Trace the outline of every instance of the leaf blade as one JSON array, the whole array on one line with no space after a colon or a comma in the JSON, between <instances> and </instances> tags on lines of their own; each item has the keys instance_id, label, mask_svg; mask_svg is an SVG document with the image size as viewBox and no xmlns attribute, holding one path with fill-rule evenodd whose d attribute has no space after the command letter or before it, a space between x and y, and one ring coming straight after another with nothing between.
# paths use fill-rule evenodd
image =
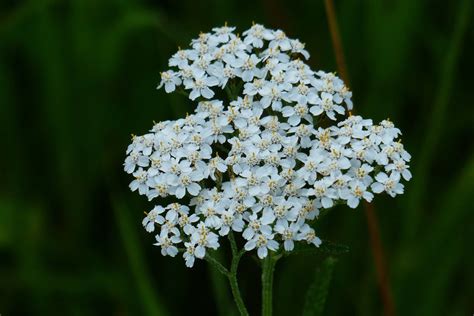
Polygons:
<instances>
[{"instance_id":1,"label":"leaf blade","mask_svg":"<svg viewBox=\"0 0 474 316\"><path fill-rule=\"evenodd\" d=\"M333 257L327 257L322 263L321 267L317 268L315 272L315 276L313 281L308 289L304 306L303 316L318 316L323 315L325 303L326 301L335 265L337 263L337 259Z\"/></svg>"}]
</instances>

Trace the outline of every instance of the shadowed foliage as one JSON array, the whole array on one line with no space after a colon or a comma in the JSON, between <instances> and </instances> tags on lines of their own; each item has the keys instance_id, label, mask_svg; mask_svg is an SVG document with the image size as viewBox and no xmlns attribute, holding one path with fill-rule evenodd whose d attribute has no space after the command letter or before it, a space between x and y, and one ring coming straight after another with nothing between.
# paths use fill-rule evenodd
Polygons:
<instances>
[{"instance_id":1,"label":"shadowed foliage","mask_svg":"<svg viewBox=\"0 0 474 316\"><path fill-rule=\"evenodd\" d=\"M193 110L194 104L183 96L155 90L168 59L178 46L185 47L199 32L227 22L242 31L254 21L283 31L306 43L313 69L337 70L323 1L269 1L205 0L201 1L61 0L5 0L0 3L0 129L3 141L0 162L0 315L186 315L194 311L204 315L237 315L225 279L200 260L193 269L187 269L181 260L162 257L152 238L141 226L142 214L153 206L128 188L130 177L121 170L131 133L143 134L152 126L152 122L180 117ZM474 181L472 80L474 47L473 7L470 0L448 1L376 1L334 0L357 113L378 121L388 116L403 132L403 143L412 156L413 179L401 198L378 197L375 202L397 315L471 315L474 311L473 229ZM319 252L307 251L279 260L274 281L274 315L296 315L305 308L309 315L381 315L383 309L377 286L366 221L362 209L337 208L321 218L317 227L321 237L334 242ZM239 271L240 285L251 316L260 312L259 269L250 257L244 257ZM325 301L324 310L311 309L309 297Z\"/></svg>"}]
</instances>

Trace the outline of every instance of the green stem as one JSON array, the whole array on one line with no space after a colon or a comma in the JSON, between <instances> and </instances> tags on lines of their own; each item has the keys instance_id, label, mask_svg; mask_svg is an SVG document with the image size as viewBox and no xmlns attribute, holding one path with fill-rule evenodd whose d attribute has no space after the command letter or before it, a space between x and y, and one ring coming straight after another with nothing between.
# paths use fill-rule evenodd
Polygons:
<instances>
[{"instance_id":1,"label":"green stem","mask_svg":"<svg viewBox=\"0 0 474 316\"><path fill-rule=\"evenodd\" d=\"M241 257L245 251L244 249L238 251L236 242L232 232L229 232L229 240L231 245L232 257L231 268L228 276L234 300L241 315L244 316L248 316L249 314L246 308L239 289L237 277L237 271L239 262Z\"/></svg>"},{"instance_id":2,"label":"green stem","mask_svg":"<svg viewBox=\"0 0 474 316\"><path fill-rule=\"evenodd\" d=\"M229 272L221 263L209 254L205 254L207 255L204 257L205 260L211 264L221 273L226 276L228 276Z\"/></svg>"},{"instance_id":3,"label":"green stem","mask_svg":"<svg viewBox=\"0 0 474 316\"><path fill-rule=\"evenodd\" d=\"M232 254L233 257L237 255L238 254L238 250L237 245L235 239L235 238L232 231L230 231L228 235L228 237L230 242Z\"/></svg>"},{"instance_id":4,"label":"green stem","mask_svg":"<svg viewBox=\"0 0 474 316\"><path fill-rule=\"evenodd\" d=\"M209 271L209 275L213 290L214 296L216 299L216 305L219 316L235 316L237 313L229 313L229 306L232 306L232 298L228 290L228 286L227 282L228 274L222 274L216 269L211 265L207 265ZM214 251L213 256L217 261L222 262L223 260L223 255L222 251Z\"/></svg>"},{"instance_id":5,"label":"green stem","mask_svg":"<svg viewBox=\"0 0 474 316\"><path fill-rule=\"evenodd\" d=\"M261 275L262 283L262 316L272 316L272 303L273 279L275 267L278 257L272 257L270 252L267 257L263 260L262 265L262 277Z\"/></svg>"},{"instance_id":6,"label":"green stem","mask_svg":"<svg viewBox=\"0 0 474 316\"><path fill-rule=\"evenodd\" d=\"M246 308L239 289L237 278L237 271L238 261L240 260L240 256L236 256L238 257L233 257L232 262L231 271L229 275L229 280L233 297L239 311L242 316L248 316L249 314Z\"/></svg>"}]
</instances>

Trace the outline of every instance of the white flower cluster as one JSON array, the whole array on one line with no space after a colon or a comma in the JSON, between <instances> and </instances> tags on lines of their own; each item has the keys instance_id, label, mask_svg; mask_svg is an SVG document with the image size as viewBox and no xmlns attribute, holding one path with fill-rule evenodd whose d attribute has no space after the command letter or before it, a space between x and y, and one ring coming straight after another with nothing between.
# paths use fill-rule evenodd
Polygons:
<instances>
[{"instance_id":1,"label":"white flower cluster","mask_svg":"<svg viewBox=\"0 0 474 316\"><path fill-rule=\"evenodd\" d=\"M256 249L260 258L266 257L269 251L277 251L282 244L285 251L292 251L297 240L318 246L322 243L311 226L322 208L330 208L336 203L343 203L352 208L357 207L361 200L372 201L374 193L386 192L393 197L404 192L401 179L408 180L412 177L407 164L411 158L398 140L400 132L390 121L383 121L378 125L358 116L351 116L334 125L327 124L352 107L351 94L340 79L333 74L312 71L299 57L309 58L301 41L289 39L281 30L269 30L258 24L244 32L242 39L233 33L234 27L213 28L213 33L202 34L191 43L192 49L179 51L170 60L169 65L178 68L162 73L162 84L168 93L184 86L192 100L200 98L194 113L182 119L157 123L148 134L134 138L127 151L124 170L135 177L129 187L152 200L158 197L174 197L178 201L165 207L156 205L142 221L148 232L157 232L156 239L164 255L175 256L181 248L187 267L193 266L195 258L204 258L207 248L218 249L220 237L228 235L231 231L240 233L245 241L245 251ZM211 89L228 90L230 101L211 99L219 92Z\"/></svg>"},{"instance_id":2,"label":"white flower cluster","mask_svg":"<svg viewBox=\"0 0 474 316\"><path fill-rule=\"evenodd\" d=\"M169 66L176 68L161 73L161 85L169 93L180 87L190 91L189 97L192 101L197 98L212 99L215 95L214 89L223 90L232 80L243 84L243 96L259 98L261 108L270 108L286 117L291 125L297 125L302 119L312 122L311 115L318 116L324 112L331 120L336 120L335 113L344 114L344 102L350 111L352 107L351 99L352 94L338 77L333 74L321 71L315 72L298 57L309 58L309 54L299 40L288 38L283 31L266 29L262 25L256 24L243 33L243 40L234 33L235 27L214 28L212 33L203 33L196 39L191 42L191 49L179 50L169 61Z\"/></svg>"}]
</instances>

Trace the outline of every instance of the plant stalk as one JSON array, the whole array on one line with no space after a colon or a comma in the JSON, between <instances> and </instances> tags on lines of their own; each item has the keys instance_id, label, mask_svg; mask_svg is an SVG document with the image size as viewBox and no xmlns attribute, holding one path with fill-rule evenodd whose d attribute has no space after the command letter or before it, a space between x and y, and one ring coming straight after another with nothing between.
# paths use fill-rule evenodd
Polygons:
<instances>
[{"instance_id":1,"label":"plant stalk","mask_svg":"<svg viewBox=\"0 0 474 316\"><path fill-rule=\"evenodd\" d=\"M241 257L245 251L244 249L238 251L236 242L234 236L232 232L230 232L228 237L231 245L232 257L231 267L228 276L229 281L231 288L232 294L236 305L241 316L248 316L249 314L246 308L239 289L237 277L237 271L239 262Z\"/></svg>"},{"instance_id":2,"label":"plant stalk","mask_svg":"<svg viewBox=\"0 0 474 316\"><path fill-rule=\"evenodd\" d=\"M269 253L267 257L262 261L262 277L261 275L262 283L262 316L272 316L272 308L273 286L273 281L275 266L277 261L277 257L274 257Z\"/></svg>"},{"instance_id":3,"label":"plant stalk","mask_svg":"<svg viewBox=\"0 0 474 316\"><path fill-rule=\"evenodd\" d=\"M384 308L384 314L387 316L392 316L396 315L395 310L395 306L392 295L390 281L388 275L388 269L387 264L384 258L384 251L377 217L374 204L364 203L366 217L367 217L370 240L376 271L377 280L379 285L379 290L382 300ZM325 5L327 17L337 64L338 70L343 80L348 87L350 87L348 70L347 70L343 48L338 26L337 16L334 6L334 0L325 0ZM348 115L352 115L351 111Z\"/></svg>"}]
</instances>

